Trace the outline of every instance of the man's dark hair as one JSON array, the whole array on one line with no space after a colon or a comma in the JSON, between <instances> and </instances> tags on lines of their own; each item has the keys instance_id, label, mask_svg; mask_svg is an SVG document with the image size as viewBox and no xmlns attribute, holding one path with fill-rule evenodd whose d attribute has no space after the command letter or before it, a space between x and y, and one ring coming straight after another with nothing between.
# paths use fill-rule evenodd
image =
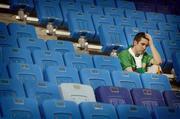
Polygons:
<instances>
[{"instance_id":1,"label":"man's dark hair","mask_svg":"<svg viewBox=\"0 0 180 119\"><path fill-rule=\"evenodd\" d=\"M140 38L144 38L148 40L145 35L147 34L144 32L140 32L136 34L134 38L134 41L137 41L137 43L142 39Z\"/></svg>"}]
</instances>

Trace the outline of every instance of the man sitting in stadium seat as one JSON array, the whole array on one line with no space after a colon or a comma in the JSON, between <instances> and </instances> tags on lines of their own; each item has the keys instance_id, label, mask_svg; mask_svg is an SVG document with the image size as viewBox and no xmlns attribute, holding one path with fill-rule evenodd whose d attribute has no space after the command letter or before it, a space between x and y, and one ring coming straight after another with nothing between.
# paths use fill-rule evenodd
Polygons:
<instances>
[{"instance_id":1,"label":"man sitting in stadium seat","mask_svg":"<svg viewBox=\"0 0 180 119\"><path fill-rule=\"evenodd\" d=\"M162 62L161 58L153 43L152 37L148 34L143 32L139 32L141 33L136 34L135 38L134 36L133 45L131 47L123 51L118 54L119 59L120 59L123 70L130 71L130 72L134 71L140 73L148 72L151 73L158 73L159 71L159 64L163 63ZM147 54L145 51L148 46L149 46L152 52L152 55ZM149 65L150 66L154 66L151 68L149 68L150 70L149 72L148 69ZM153 68L153 71L152 69Z\"/></svg>"}]
</instances>

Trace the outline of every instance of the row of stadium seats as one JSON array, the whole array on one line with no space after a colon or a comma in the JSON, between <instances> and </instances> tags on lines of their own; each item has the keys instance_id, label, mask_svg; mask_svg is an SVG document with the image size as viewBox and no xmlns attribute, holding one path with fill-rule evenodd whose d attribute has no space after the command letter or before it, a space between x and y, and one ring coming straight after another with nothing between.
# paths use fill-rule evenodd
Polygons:
<instances>
[{"instance_id":1,"label":"row of stadium seats","mask_svg":"<svg viewBox=\"0 0 180 119\"><path fill-rule=\"evenodd\" d=\"M151 115L147 110L145 107L137 105L119 105L115 107L114 106L110 104L91 102L84 102L78 105L75 103L70 101L66 101L54 99L44 101L40 107L38 109L38 105L36 101L36 100L29 98L1 98L0 101L2 110L3 118L4 119L15 119L13 118L22 119L53 119L51 118L60 119L93 119L125 119L133 118L150 119L178 119L180 115L180 109L174 109L166 107L158 107L154 108L154 110L152 116Z\"/></svg>"}]
</instances>

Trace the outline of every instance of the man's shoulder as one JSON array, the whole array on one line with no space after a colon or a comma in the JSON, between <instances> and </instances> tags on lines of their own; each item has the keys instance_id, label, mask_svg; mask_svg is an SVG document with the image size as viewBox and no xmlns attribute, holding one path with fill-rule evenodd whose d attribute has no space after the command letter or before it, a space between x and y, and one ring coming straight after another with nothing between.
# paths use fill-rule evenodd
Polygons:
<instances>
[{"instance_id":1,"label":"man's shoulder","mask_svg":"<svg viewBox=\"0 0 180 119\"><path fill-rule=\"evenodd\" d=\"M128 50L129 49L126 49L124 50L119 53L118 52L118 56L119 58L126 57L130 56L130 54Z\"/></svg>"}]
</instances>

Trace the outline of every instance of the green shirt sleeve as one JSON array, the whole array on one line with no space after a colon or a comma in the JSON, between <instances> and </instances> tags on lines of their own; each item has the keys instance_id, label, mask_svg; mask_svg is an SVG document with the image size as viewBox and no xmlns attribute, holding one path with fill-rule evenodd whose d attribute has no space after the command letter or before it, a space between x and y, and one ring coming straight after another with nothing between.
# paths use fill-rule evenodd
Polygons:
<instances>
[{"instance_id":1,"label":"green shirt sleeve","mask_svg":"<svg viewBox=\"0 0 180 119\"><path fill-rule=\"evenodd\" d=\"M153 58L153 56L152 55L145 52L143 58L142 62L148 65L151 65L150 62Z\"/></svg>"}]
</instances>

